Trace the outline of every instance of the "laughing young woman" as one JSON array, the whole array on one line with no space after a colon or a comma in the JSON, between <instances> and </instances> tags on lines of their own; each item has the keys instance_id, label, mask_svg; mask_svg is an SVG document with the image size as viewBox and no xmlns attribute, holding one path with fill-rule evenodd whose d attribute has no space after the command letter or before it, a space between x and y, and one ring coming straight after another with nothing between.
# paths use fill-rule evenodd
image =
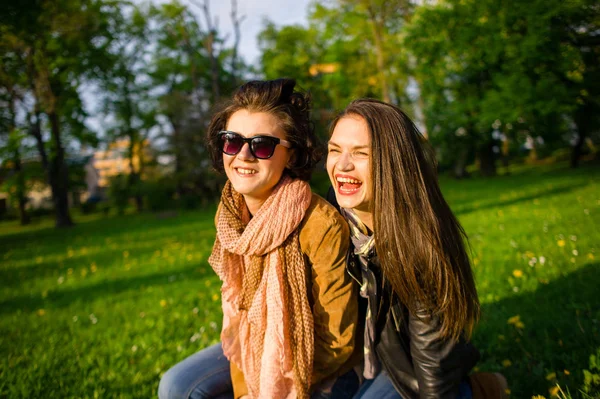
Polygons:
<instances>
[{"instance_id":1,"label":"laughing young woman","mask_svg":"<svg viewBox=\"0 0 600 399\"><path fill-rule=\"evenodd\" d=\"M294 90L295 82L287 78L273 81L255 81L242 85L225 108L214 116L208 129L208 142L215 168L226 173L228 180L224 188L215 219L217 236L209 262L223 283L221 289L223 313L221 343L205 349L175 365L160 379L159 394L160 399L187 398L303 398L314 397L339 398L352 396L358 385L356 375L351 371L357 315L357 300L351 278L345 271L345 257L349 243L349 231L344 220L329 203L312 193L307 182L318 159L314 132L310 122L308 97Z\"/></svg>"},{"instance_id":2,"label":"laughing young woman","mask_svg":"<svg viewBox=\"0 0 600 399\"><path fill-rule=\"evenodd\" d=\"M479 352L467 341L479 315L479 303L469 260L465 247L465 234L443 197L437 181L433 159L418 129L400 109L386 103L365 99L352 102L333 123L328 149L327 169L341 213L349 223L352 243L348 258L348 271L360 285L361 319L364 324L364 382L356 396L360 398L445 398L449 399L478 397L501 398L505 395L506 382L500 374L478 373L474 379L467 376L479 358Z\"/></svg>"}]
</instances>

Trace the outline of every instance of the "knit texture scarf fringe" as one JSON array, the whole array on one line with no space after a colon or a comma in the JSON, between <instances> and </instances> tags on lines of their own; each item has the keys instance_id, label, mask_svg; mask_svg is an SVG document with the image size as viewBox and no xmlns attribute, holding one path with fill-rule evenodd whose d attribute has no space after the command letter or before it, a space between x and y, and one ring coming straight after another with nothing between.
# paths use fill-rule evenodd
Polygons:
<instances>
[{"instance_id":1,"label":"knit texture scarf fringe","mask_svg":"<svg viewBox=\"0 0 600 399\"><path fill-rule=\"evenodd\" d=\"M253 398L308 398L312 371L314 344L314 330L313 317L308 298L308 266L305 261L299 243L299 227L310 204L312 196L309 185L304 181L292 179L286 176L282 178L270 196L251 220L243 196L235 191L229 180L224 187L216 218L217 236L209 262L223 283L222 288L223 325L221 335L224 354L243 372L249 396Z\"/></svg>"}]
</instances>

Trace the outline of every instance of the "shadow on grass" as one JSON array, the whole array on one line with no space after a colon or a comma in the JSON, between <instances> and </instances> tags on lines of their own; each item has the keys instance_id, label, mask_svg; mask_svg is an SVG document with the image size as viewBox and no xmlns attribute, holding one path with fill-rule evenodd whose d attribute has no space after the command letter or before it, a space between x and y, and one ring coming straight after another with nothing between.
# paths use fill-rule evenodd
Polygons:
<instances>
[{"instance_id":1,"label":"shadow on grass","mask_svg":"<svg viewBox=\"0 0 600 399\"><path fill-rule=\"evenodd\" d=\"M118 268L120 264L127 262L123 257L123 251L127 250L133 258L142 260L150 259L157 250L164 248L165 238L159 232L151 232L144 239L129 243L121 244L115 248L109 249L105 247L100 251L90 251L89 253L66 257L56 261L45 261L41 263L36 263L30 254L28 259L31 263L17 267L10 267L0 268L0 279L5 287L12 288L24 286L31 280L48 278L66 274L68 269L72 269L76 274L80 269L89 267L91 261L101 266L107 265L111 268ZM213 242L213 231L206 232L207 242ZM200 241L196 246L209 248L210 244L203 245ZM186 238L178 241L185 242L191 241ZM49 245L53 249L57 246ZM25 255L28 251L22 251ZM18 256L14 260L19 261ZM59 253L64 254L66 250ZM43 255L48 256L48 252Z\"/></svg>"},{"instance_id":2,"label":"shadow on grass","mask_svg":"<svg viewBox=\"0 0 600 399\"><path fill-rule=\"evenodd\" d=\"M589 357L600 345L600 297L597 292L600 285L600 263L591 263L575 272L539 287L536 291L504 299L498 302L483 305L482 311L483 317L474 337L474 342L482 353L481 369L492 370L501 370L507 377L512 392L511 397L524 398L547 393L549 388L556 384L545 379L550 372L555 372L562 387L568 386L573 394L581 385L583 378L582 370L588 368ZM525 326L520 330L507 322L508 318L518 315ZM503 370L501 363L507 359L513 364Z\"/></svg>"},{"instance_id":3,"label":"shadow on grass","mask_svg":"<svg viewBox=\"0 0 600 399\"><path fill-rule=\"evenodd\" d=\"M214 226L212 217L205 220L200 216L167 220L150 218L146 216L131 215L109 221L104 220L86 224L77 225L68 229L57 230L53 228L15 233L3 236L0 245L0 253L13 249L18 249L4 262L17 262L32 259L34 255L49 256L65 256L68 247L76 248L88 245L106 245L106 239L110 238L113 243L127 242L128 239L142 240L146 242L150 240L165 241L166 236L186 242L185 234L193 231L198 234L206 233L207 237L214 237ZM125 245L120 245L120 251L128 249ZM44 253L37 253L38 247L43 249ZM0 258L0 270L3 262ZM88 255L78 255L84 257Z\"/></svg>"},{"instance_id":4,"label":"shadow on grass","mask_svg":"<svg viewBox=\"0 0 600 399\"><path fill-rule=\"evenodd\" d=\"M127 291L139 290L143 287L167 285L172 282L168 279L173 276L177 279L184 278L188 281L199 280L213 273L209 265L205 261L183 269L170 270L149 275L112 280L106 280L95 284L73 288L67 288L48 292L46 299L39 295L34 296L22 295L0 302L0 315L12 314L18 311L29 312L40 308L53 309L66 307L78 302L91 302L100 297L105 298L112 295L117 295Z\"/></svg>"},{"instance_id":5,"label":"shadow on grass","mask_svg":"<svg viewBox=\"0 0 600 399\"><path fill-rule=\"evenodd\" d=\"M535 192L513 198L506 200L502 200L487 202L477 206L472 204L472 200L468 205L457 205L453 206L454 213L457 215L462 215L477 211L488 209L490 208L505 207L540 198L545 197L567 193L582 187L581 184L572 184L568 185L564 185L560 187L552 188L548 188L544 190L536 190ZM479 201L485 201L485 199Z\"/></svg>"}]
</instances>

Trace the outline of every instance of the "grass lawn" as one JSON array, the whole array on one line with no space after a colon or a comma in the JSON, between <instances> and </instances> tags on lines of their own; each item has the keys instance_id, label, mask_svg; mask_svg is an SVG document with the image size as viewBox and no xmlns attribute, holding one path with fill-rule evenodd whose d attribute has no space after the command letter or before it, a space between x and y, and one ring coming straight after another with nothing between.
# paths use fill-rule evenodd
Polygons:
<instances>
[{"instance_id":1,"label":"grass lawn","mask_svg":"<svg viewBox=\"0 0 600 399\"><path fill-rule=\"evenodd\" d=\"M0 224L0 397L26 398L146 398L155 397L160 375L179 360L218 340L221 321L219 282L207 262L214 239L213 208L166 217L149 214L103 218L99 215L77 217L74 229L54 230L50 219L25 228L7 222ZM589 165L575 171L559 164L533 168L514 168L512 174L489 179L441 180L445 194L469 235L483 316L473 338L482 353L479 370L500 371L508 377L512 398L550 397L557 383L577 398L589 357L600 348L600 176L597 165Z\"/></svg>"}]
</instances>

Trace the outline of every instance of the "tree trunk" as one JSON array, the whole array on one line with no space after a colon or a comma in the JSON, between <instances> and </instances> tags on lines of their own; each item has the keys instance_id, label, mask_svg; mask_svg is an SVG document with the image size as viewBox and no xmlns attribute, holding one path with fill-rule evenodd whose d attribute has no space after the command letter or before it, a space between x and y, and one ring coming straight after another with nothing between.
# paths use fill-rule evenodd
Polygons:
<instances>
[{"instance_id":1,"label":"tree trunk","mask_svg":"<svg viewBox=\"0 0 600 399\"><path fill-rule=\"evenodd\" d=\"M13 161L15 166L14 167L17 178L17 195L20 223L22 225L26 225L30 223L30 218L25 208L27 200L25 193L25 181L21 161L19 150L17 149L15 152Z\"/></svg>"},{"instance_id":2,"label":"tree trunk","mask_svg":"<svg viewBox=\"0 0 600 399\"><path fill-rule=\"evenodd\" d=\"M68 171L65 159L60 136L60 129L58 115L53 111L48 114L51 126L53 149L53 153L50 160L49 177L51 183L52 195L55 209L56 227L68 227L73 225L69 210L68 197Z\"/></svg>"},{"instance_id":3,"label":"tree trunk","mask_svg":"<svg viewBox=\"0 0 600 399\"><path fill-rule=\"evenodd\" d=\"M181 137L181 127L176 121L175 117L170 117L170 120L173 130L172 136L173 140L173 151L175 166L176 192L178 196L183 195L184 191L182 183L183 165L184 161L183 159Z\"/></svg>"},{"instance_id":4,"label":"tree trunk","mask_svg":"<svg viewBox=\"0 0 600 399\"><path fill-rule=\"evenodd\" d=\"M68 172L66 164L64 160L64 152L61 141L59 120L55 110L56 98L52 92L50 84L47 79L47 74L39 74L36 70L33 49L28 59L28 73L35 102L35 115L36 119L31 128L31 133L35 137L39 153L44 167L46 171L48 182L51 188L56 220L55 221L55 227L66 227L74 225L69 212L68 195ZM53 149L50 159L48 159L42 136L40 122L40 106L43 98L40 94L40 86L44 87L44 91L48 97L45 106L45 112L49 119L51 126L51 137L53 145Z\"/></svg>"},{"instance_id":5,"label":"tree trunk","mask_svg":"<svg viewBox=\"0 0 600 399\"><path fill-rule=\"evenodd\" d=\"M585 139L589 136L591 112L593 111L590 106L586 103L575 111L574 118L575 125L577 126L577 139L573 148L571 154L570 164L571 168L577 168L579 164L582 153L582 149Z\"/></svg>"},{"instance_id":6,"label":"tree trunk","mask_svg":"<svg viewBox=\"0 0 600 399\"><path fill-rule=\"evenodd\" d=\"M496 176L496 168L495 155L493 151L493 147L494 143L489 141L480 146L478 149L477 154L479 162L479 169L483 176Z\"/></svg>"},{"instance_id":7,"label":"tree trunk","mask_svg":"<svg viewBox=\"0 0 600 399\"><path fill-rule=\"evenodd\" d=\"M510 143L509 139L506 137L502 140L501 153L501 158L502 166L503 166L505 170L505 174L508 175L510 174L509 166L510 156Z\"/></svg>"},{"instance_id":8,"label":"tree trunk","mask_svg":"<svg viewBox=\"0 0 600 399\"><path fill-rule=\"evenodd\" d=\"M207 28L208 33L204 43L206 49L209 57L211 75L212 97L212 103L215 104L219 101L220 96L219 73L219 64L215 52L214 46L217 32L216 25L212 21L209 4L209 0L204 0L201 7L206 20Z\"/></svg>"},{"instance_id":9,"label":"tree trunk","mask_svg":"<svg viewBox=\"0 0 600 399\"><path fill-rule=\"evenodd\" d=\"M387 77L385 72L389 67L386 63L385 51L383 45L383 34L382 32L384 21L379 19L375 10L374 10L372 5L369 5L368 10L369 18L372 28L376 51L377 63L381 81L382 97L383 101L391 103L390 89L388 84ZM382 15L381 19L383 19Z\"/></svg>"},{"instance_id":10,"label":"tree trunk","mask_svg":"<svg viewBox=\"0 0 600 399\"><path fill-rule=\"evenodd\" d=\"M36 140L36 144L41 160L43 168L46 173L46 177L49 184L51 184L48 176L49 164L48 158L45 147L45 144L43 140L41 131L40 114L36 109L35 114L35 121L31 123L30 133Z\"/></svg>"},{"instance_id":11,"label":"tree trunk","mask_svg":"<svg viewBox=\"0 0 600 399\"><path fill-rule=\"evenodd\" d=\"M459 152L456 160L454 166L454 178L460 179L469 177L469 173L467 172L466 168L468 157L469 150L465 145Z\"/></svg>"},{"instance_id":12,"label":"tree trunk","mask_svg":"<svg viewBox=\"0 0 600 399\"><path fill-rule=\"evenodd\" d=\"M13 160L16 179L16 190L20 222L21 225L26 225L30 223L30 218L25 208L27 200L25 193L25 179L21 161L20 148L20 142L16 142L13 154ZM9 103L10 117L9 135L16 128L16 118L14 98L14 91L9 87L10 97Z\"/></svg>"},{"instance_id":13,"label":"tree trunk","mask_svg":"<svg viewBox=\"0 0 600 399\"><path fill-rule=\"evenodd\" d=\"M246 16L238 17L238 7L237 0L231 0L231 12L230 14L234 32L234 42L232 47L231 64L231 73L234 87L238 86L239 81L238 70L238 54L239 46L241 39L241 24L245 17Z\"/></svg>"}]
</instances>

